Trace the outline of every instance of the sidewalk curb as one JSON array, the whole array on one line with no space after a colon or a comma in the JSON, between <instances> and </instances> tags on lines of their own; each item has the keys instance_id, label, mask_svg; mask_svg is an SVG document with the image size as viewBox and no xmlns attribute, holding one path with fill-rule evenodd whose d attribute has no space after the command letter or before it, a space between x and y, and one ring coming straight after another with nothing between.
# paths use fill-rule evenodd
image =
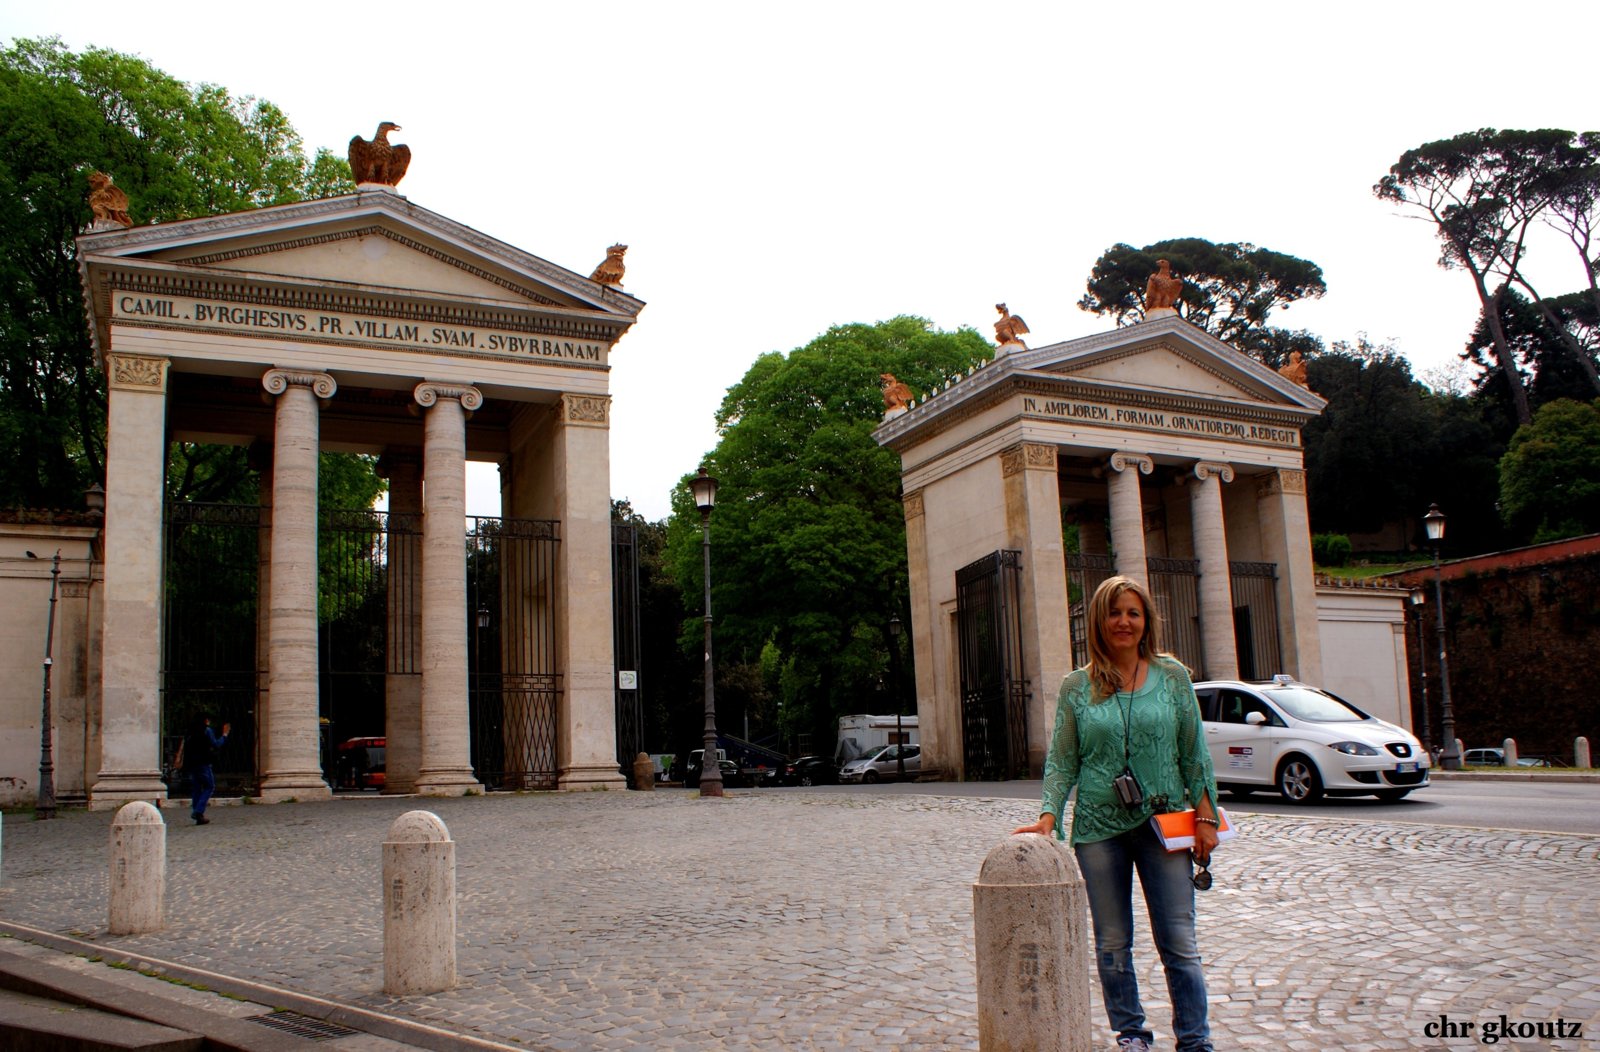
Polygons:
<instances>
[{"instance_id":1,"label":"sidewalk curb","mask_svg":"<svg viewBox=\"0 0 1600 1052\"><path fill-rule=\"evenodd\" d=\"M430 1052L538 1052L537 1046L505 1044L494 1040L465 1034L264 984L191 967L0 919L0 933L69 954L97 958L205 986L211 990L275 1008L288 1009L305 1016L340 1025Z\"/></svg>"},{"instance_id":2,"label":"sidewalk curb","mask_svg":"<svg viewBox=\"0 0 1600 1052\"><path fill-rule=\"evenodd\" d=\"M1430 779L1496 782L1509 781L1523 781L1567 783L1600 784L1600 771L1590 772L1553 773L1549 774L1515 771L1474 771L1470 770L1448 771L1436 767L1430 770Z\"/></svg>"}]
</instances>

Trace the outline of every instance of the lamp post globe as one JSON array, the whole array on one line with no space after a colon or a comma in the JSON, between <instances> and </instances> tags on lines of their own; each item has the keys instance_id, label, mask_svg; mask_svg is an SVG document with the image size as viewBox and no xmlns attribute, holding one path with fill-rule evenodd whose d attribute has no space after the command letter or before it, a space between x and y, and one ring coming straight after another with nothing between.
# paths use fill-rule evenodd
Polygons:
<instances>
[{"instance_id":1,"label":"lamp post globe","mask_svg":"<svg viewBox=\"0 0 1600 1052\"><path fill-rule=\"evenodd\" d=\"M718 486L718 480L709 474L703 463L689 483L692 496L702 518L703 577L704 587L704 727L699 792L702 797L723 797L723 781L717 747L714 689L714 672L712 638L711 570L709 522Z\"/></svg>"},{"instance_id":2,"label":"lamp post globe","mask_svg":"<svg viewBox=\"0 0 1600 1052\"><path fill-rule=\"evenodd\" d=\"M1441 682L1441 732L1443 739L1442 763L1445 770L1460 770L1462 766L1460 751L1457 745L1448 667L1442 587L1441 551L1445 533L1446 517L1435 502L1423 518L1429 541L1434 546L1435 594L1439 663Z\"/></svg>"}]
</instances>

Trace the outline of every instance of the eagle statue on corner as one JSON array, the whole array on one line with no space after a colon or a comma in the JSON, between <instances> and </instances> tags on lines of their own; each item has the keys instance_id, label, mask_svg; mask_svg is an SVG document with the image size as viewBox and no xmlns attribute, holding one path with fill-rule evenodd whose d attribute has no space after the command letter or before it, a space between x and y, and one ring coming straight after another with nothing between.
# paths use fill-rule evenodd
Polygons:
<instances>
[{"instance_id":1,"label":"eagle statue on corner","mask_svg":"<svg viewBox=\"0 0 1600 1052\"><path fill-rule=\"evenodd\" d=\"M406 145L390 145L387 133L401 129L399 125L385 121L379 124L373 140L369 141L357 135L349 141L348 159L354 181L358 184L371 183L394 186L405 176L412 154Z\"/></svg>"}]
</instances>

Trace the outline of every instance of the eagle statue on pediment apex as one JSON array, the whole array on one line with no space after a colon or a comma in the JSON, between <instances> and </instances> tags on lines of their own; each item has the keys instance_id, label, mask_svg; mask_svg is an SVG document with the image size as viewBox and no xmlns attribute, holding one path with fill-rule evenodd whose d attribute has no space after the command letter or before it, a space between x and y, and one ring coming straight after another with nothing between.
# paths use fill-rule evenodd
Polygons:
<instances>
[{"instance_id":1,"label":"eagle statue on pediment apex","mask_svg":"<svg viewBox=\"0 0 1600 1052\"><path fill-rule=\"evenodd\" d=\"M403 144L393 145L388 141L388 132L400 130L400 126L392 122L385 121L380 123L372 140L368 141L358 135L349 140L348 159L354 181L359 185L366 183L395 186L405 174L411 158L409 147Z\"/></svg>"}]
</instances>

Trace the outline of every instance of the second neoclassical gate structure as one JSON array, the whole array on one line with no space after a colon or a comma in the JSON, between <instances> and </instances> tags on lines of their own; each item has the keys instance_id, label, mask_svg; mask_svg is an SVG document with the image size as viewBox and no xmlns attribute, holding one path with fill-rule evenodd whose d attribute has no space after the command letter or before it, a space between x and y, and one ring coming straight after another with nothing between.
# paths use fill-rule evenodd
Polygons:
<instances>
[{"instance_id":1,"label":"second neoclassical gate structure","mask_svg":"<svg viewBox=\"0 0 1600 1052\"><path fill-rule=\"evenodd\" d=\"M1321 398L1165 310L1115 331L1030 350L1018 343L1005 344L993 361L905 408L893 407L874 437L901 456L918 703L926 770L933 766L955 777L979 778L1041 772L1062 675L1084 660L1083 607L1094 587L1114 571L1150 585L1164 622L1164 644L1204 677L1268 676L1282 671L1316 683L1322 671L1301 430L1325 405ZM995 763L993 709L974 716L970 656L994 649L967 635L983 627L968 611L971 568L990 558L1016 561L1016 645L1002 675L1024 697L1007 701L1026 726L1008 729L1008 741L1026 744L1026 760ZM1077 525L1078 552L1066 552L1064 523Z\"/></svg>"},{"instance_id":2,"label":"second neoclassical gate structure","mask_svg":"<svg viewBox=\"0 0 1600 1052\"><path fill-rule=\"evenodd\" d=\"M94 807L162 798L162 691L183 690L190 708L210 705L206 691L253 692L254 793L265 801L327 796L321 722L330 698L384 712L391 788L453 796L492 786L582 788L623 785L616 758L609 476L609 355L644 305L609 282L584 277L413 204L389 186L366 184L354 195L140 228L96 230L78 241L92 340L109 382L100 768L89 793ZM260 508L234 524L193 511L163 512L163 481L169 441L249 445L262 473ZM201 589L169 593L162 558L204 558L202 543L228 543L258 565L236 576L241 597L260 611L254 627L213 621L217 631L248 634L213 654L164 645L165 620L217 599ZM319 612L319 534L324 548L341 536L356 549L342 564L383 574L385 588L350 623L382 629L383 658L334 638ZM375 454L389 482L389 515L346 522L318 506L317 457L321 450ZM504 520L472 528L465 515L465 464L469 459L499 463Z\"/></svg>"}]
</instances>

